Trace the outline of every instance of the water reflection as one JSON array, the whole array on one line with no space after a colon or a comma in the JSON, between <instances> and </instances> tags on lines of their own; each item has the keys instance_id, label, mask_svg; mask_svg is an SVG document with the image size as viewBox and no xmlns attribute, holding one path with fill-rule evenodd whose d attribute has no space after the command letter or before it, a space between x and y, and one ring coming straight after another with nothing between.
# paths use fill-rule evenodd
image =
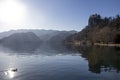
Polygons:
<instances>
[{"instance_id":1,"label":"water reflection","mask_svg":"<svg viewBox=\"0 0 120 80\"><path fill-rule=\"evenodd\" d=\"M69 45L69 48L74 49L74 50L79 52L83 58L85 58L88 62L89 71L93 72L94 73L108 72L115 71L118 73L120 72L120 48L110 47L102 47L96 46L92 47L82 46L72 46L70 47Z\"/></svg>"},{"instance_id":2,"label":"water reflection","mask_svg":"<svg viewBox=\"0 0 120 80\"><path fill-rule=\"evenodd\" d=\"M13 45L9 47L10 46L4 46L0 45L0 52L7 53L11 54L11 55L15 54L16 55L39 55L39 54L48 56L49 55L65 54L71 53L73 52L64 45L62 44L55 45L48 43L44 43L39 46L34 46L36 45L32 46L34 45L30 46L26 45L26 46L23 45L22 47L17 45L17 44L13 46ZM29 47L26 47L27 46Z\"/></svg>"},{"instance_id":3,"label":"water reflection","mask_svg":"<svg viewBox=\"0 0 120 80\"><path fill-rule=\"evenodd\" d=\"M26 56L31 55L40 55L51 56L60 54L64 55L68 54L70 55L81 54L77 56L80 56L85 59L88 63L88 69L89 67L88 71L91 71L89 72L100 74L102 72L110 72L114 71L118 73L120 72L120 48L110 47L100 47L96 46L95 48L95 46L91 47L85 46L75 46L71 45L67 46L61 45L54 45L46 44L42 44L42 45L36 48L33 46L29 47L29 51L27 47L27 50L26 47L22 47L25 49L23 51L21 48L17 48L17 50L16 50L15 46L11 48L9 48L8 52L9 54L14 55L24 55L22 56L28 55ZM7 51L2 48L1 47L0 52L1 50L5 51ZM10 53L10 51L14 51L12 52ZM7 75L9 74L8 72ZM11 74L13 74L12 72ZM36 49L33 49L34 48Z\"/></svg>"},{"instance_id":4,"label":"water reflection","mask_svg":"<svg viewBox=\"0 0 120 80\"><path fill-rule=\"evenodd\" d=\"M10 69L2 71L0 72L4 72L5 76L11 79L14 78L17 71L17 69L15 68L10 68Z\"/></svg>"},{"instance_id":5,"label":"water reflection","mask_svg":"<svg viewBox=\"0 0 120 80\"><path fill-rule=\"evenodd\" d=\"M19 72L17 72L17 69L11 69L11 68L4 72L5 71L1 72L4 74L0 75L0 80L10 80L8 79L14 80L12 79L19 80L50 80L48 79L55 80L97 80L98 78L101 80L119 80L119 78L120 78L118 73L120 72L120 50L119 48L97 47L77 46L70 46L50 45L46 44L48 45L42 45L38 48L34 50L31 52L23 47L27 51L23 52L20 49L18 51L13 49L7 51L9 52L7 53L4 51L8 50L6 49L1 48L0 51L2 51L3 49L4 52L0 52L0 69L2 70L6 69L10 67L14 67L19 69ZM98 75L95 74L100 74Z\"/></svg>"},{"instance_id":6,"label":"water reflection","mask_svg":"<svg viewBox=\"0 0 120 80\"><path fill-rule=\"evenodd\" d=\"M11 71L7 71L5 72L4 72L6 76L8 76L10 78L14 78L15 74L15 72Z\"/></svg>"}]
</instances>

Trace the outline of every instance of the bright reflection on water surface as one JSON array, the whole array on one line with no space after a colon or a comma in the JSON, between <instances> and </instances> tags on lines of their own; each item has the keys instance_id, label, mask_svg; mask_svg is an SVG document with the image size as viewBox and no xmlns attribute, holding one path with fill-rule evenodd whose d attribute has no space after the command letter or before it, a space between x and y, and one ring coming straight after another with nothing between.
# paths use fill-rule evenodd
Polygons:
<instances>
[{"instance_id":1,"label":"bright reflection on water surface","mask_svg":"<svg viewBox=\"0 0 120 80\"><path fill-rule=\"evenodd\" d=\"M6 73L5 71L5 75L9 77L9 78L13 78L15 76L15 72L11 71L7 71Z\"/></svg>"},{"instance_id":2,"label":"bright reflection on water surface","mask_svg":"<svg viewBox=\"0 0 120 80\"><path fill-rule=\"evenodd\" d=\"M17 73L17 69L11 68L10 69L4 72L6 76L10 78L14 78L15 76L16 71Z\"/></svg>"}]
</instances>

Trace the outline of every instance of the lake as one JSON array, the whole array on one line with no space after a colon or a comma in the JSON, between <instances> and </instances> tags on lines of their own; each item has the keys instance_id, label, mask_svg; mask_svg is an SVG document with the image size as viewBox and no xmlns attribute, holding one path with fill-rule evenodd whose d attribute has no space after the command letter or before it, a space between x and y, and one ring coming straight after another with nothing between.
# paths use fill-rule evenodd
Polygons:
<instances>
[{"instance_id":1,"label":"lake","mask_svg":"<svg viewBox=\"0 0 120 80\"><path fill-rule=\"evenodd\" d=\"M15 47L5 48L1 46L0 49L0 80L120 80L120 48L110 47L101 47L97 46L95 47L91 47L81 46L83 47L77 46L59 46L43 45L33 50L33 48L29 49L26 49L22 50L18 48L16 49ZM11 68L16 68L19 70L15 72L9 71L7 71Z\"/></svg>"}]
</instances>

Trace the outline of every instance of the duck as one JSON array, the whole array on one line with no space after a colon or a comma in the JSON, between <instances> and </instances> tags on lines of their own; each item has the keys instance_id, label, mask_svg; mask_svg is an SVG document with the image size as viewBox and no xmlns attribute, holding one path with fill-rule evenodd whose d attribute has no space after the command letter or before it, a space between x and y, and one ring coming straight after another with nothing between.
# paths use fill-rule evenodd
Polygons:
<instances>
[{"instance_id":1,"label":"duck","mask_svg":"<svg viewBox=\"0 0 120 80\"><path fill-rule=\"evenodd\" d=\"M16 68L12 68L14 69L10 69L10 71L17 72L19 70Z\"/></svg>"}]
</instances>

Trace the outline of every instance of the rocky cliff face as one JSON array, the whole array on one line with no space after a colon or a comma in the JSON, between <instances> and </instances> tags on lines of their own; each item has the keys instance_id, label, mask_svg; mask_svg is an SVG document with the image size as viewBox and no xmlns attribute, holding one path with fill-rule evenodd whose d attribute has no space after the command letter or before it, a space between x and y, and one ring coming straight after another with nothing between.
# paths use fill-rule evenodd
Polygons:
<instances>
[{"instance_id":1,"label":"rocky cliff face","mask_svg":"<svg viewBox=\"0 0 120 80\"><path fill-rule=\"evenodd\" d=\"M100 25L102 21L101 16L97 14L94 14L90 16L88 22L88 26L91 27L95 26Z\"/></svg>"}]
</instances>

